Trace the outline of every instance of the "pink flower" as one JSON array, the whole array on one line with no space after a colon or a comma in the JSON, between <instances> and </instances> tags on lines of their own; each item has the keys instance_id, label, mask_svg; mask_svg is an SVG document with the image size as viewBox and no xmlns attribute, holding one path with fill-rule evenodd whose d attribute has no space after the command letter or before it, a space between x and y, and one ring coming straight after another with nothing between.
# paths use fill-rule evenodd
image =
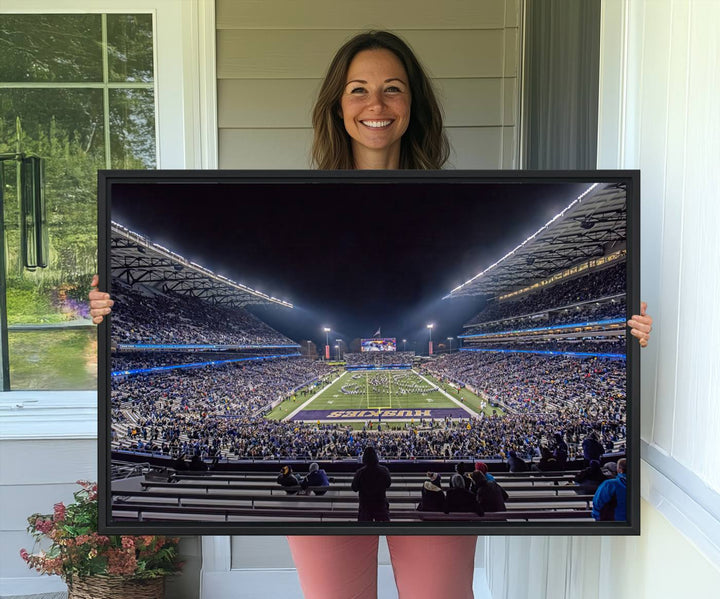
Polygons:
<instances>
[{"instance_id":1,"label":"pink flower","mask_svg":"<svg viewBox=\"0 0 720 599\"><path fill-rule=\"evenodd\" d=\"M66 508L62 502L54 504L54 520L57 522L64 521L66 513Z\"/></svg>"},{"instance_id":2,"label":"pink flower","mask_svg":"<svg viewBox=\"0 0 720 599\"><path fill-rule=\"evenodd\" d=\"M134 573L137 565L137 561L134 552L122 549L116 549L112 548L108 550L108 573L112 575L129 575Z\"/></svg>"},{"instance_id":3,"label":"pink flower","mask_svg":"<svg viewBox=\"0 0 720 599\"><path fill-rule=\"evenodd\" d=\"M38 518L35 523L35 528L43 534L48 534L53 527L53 522L50 520L45 520Z\"/></svg>"},{"instance_id":4,"label":"pink flower","mask_svg":"<svg viewBox=\"0 0 720 599\"><path fill-rule=\"evenodd\" d=\"M22 548L20 551L20 555L23 560L27 562L29 561L29 554L26 549Z\"/></svg>"},{"instance_id":5,"label":"pink flower","mask_svg":"<svg viewBox=\"0 0 720 599\"><path fill-rule=\"evenodd\" d=\"M123 536L121 540L122 547L126 549L134 549L135 547L135 542L133 538L128 536Z\"/></svg>"}]
</instances>

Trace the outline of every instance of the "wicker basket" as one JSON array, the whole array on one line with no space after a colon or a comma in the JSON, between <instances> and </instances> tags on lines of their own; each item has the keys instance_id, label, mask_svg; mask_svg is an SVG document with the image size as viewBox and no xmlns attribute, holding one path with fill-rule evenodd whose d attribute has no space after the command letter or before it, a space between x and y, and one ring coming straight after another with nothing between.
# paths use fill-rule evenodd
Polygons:
<instances>
[{"instance_id":1,"label":"wicker basket","mask_svg":"<svg viewBox=\"0 0 720 599\"><path fill-rule=\"evenodd\" d=\"M92 576L82 579L77 578L68 584L68 599L163 599L165 578L163 577L141 580L130 579L118 576Z\"/></svg>"}]
</instances>

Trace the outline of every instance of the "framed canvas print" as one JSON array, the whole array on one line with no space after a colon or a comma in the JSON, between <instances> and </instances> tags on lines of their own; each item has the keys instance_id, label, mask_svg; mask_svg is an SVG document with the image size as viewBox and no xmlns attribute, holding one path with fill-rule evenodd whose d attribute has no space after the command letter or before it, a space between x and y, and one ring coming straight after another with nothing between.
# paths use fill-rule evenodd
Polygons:
<instances>
[{"instance_id":1,"label":"framed canvas print","mask_svg":"<svg viewBox=\"0 0 720 599\"><path fill-rule=\"evenodd\" d=\"M639 308L639 171L342 171L101 171L99 178L100 289L110 293L116 305L100 327L99 428L100 526L104 533L235 534L639 534L639 350L625 323Z\"/></svg>"}]
</instances>

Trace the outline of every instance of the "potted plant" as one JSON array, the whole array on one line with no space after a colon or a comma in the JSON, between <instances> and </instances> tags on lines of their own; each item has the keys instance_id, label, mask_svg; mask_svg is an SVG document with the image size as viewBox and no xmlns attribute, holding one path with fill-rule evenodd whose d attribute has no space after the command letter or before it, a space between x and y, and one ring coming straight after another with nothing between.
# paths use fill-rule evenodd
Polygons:
<instances>
[{"instance_id":1,"label":"potted plant","mask_svg":"<svg viewBox=\"0 0 720 599\"><path fill-rule=\"evenodd\" d=\"M27 564L42 574L59 575L68 585L68 599L163 599L165 576L180 572L182 565L178 558L178 539L155 535L129 536L106 536L98 534L97 484L78 480L81 489L74 493L75 502L66 506L62 503L55 504L53 514L33 514L28 519L28 532L36 539L32 554L21 548L20 555Z\"/></svg>"}]
</instances>

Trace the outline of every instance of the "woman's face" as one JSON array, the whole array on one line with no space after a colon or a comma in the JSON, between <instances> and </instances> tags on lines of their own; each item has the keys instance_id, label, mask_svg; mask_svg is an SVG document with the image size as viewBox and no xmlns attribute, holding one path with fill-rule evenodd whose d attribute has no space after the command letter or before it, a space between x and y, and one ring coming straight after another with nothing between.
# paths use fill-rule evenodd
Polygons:
<instances>
[{"instance_id":1,"label":"woman's face","mask_svg":"<svg viewBox=\"0 0 720 599\"><path fill-rule=\"evenodd\" d=\"M353 154L357 162L360 153L396 155L399 160L401 138L409 126L411 103L411 95L408 78L402 63L391 51L382 49L360 51L350 63L340 104L345 128L352 139Z\"/></svg>"}]
</instances>

